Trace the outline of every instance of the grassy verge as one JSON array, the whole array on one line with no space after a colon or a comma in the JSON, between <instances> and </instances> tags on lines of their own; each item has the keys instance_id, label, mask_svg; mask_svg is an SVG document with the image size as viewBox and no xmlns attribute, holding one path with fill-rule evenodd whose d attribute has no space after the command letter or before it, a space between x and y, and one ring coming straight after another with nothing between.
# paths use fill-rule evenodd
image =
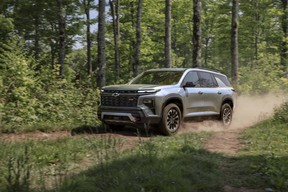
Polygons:
<instances>
[{"instance_id":1,"label":"grassy verge","mask_svg":"<svg viewBox=\"0 0 288 192\"><path fill-rule=\"evenodd\" d=\"M246 131L243 137L247 143L247 147L243 150L242 155L246 155L254 156L255 160L253 164L253 168L256 174L261 178L263 182L267 184L267 187L275 191L288 191L288 122L282 121L284 119L279 120L278 115L283 115L288 112L288 108L286 108L282 114L276 113L274 119L268 120L259 124L253 128Z\"/></svg>"}]
</instances>

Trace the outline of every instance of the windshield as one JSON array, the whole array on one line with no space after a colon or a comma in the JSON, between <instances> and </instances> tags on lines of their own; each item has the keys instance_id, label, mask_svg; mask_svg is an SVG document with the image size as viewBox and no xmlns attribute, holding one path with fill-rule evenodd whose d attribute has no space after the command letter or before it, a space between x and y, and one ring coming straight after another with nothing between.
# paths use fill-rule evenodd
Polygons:
<instances>
[{"instance_id":1,"label":"windshield","mask_svg":"<svg viewBox=\"0 0 288 192\"><path fill-rule=\"evenodd\" d=\"M137 77L129 83L132 84L142 84L161 85L170 85L177 84L179 81L183 73L183 71L149 71L145 72L141 75Z\"/></svg>"}]
</instances>

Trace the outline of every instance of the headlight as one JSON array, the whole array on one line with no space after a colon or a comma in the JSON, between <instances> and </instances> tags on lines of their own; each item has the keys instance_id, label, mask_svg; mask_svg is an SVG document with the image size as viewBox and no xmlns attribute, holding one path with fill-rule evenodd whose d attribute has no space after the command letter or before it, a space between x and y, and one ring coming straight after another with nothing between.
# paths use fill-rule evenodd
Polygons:
<instances>
[{"instance_id":1,"label":"headlight","mask_svg":"<svg viewBox=\"0 0 288 192\"><path fill-rule=\"evenodd\" d=\"M138 93L155 93L161 90L159 89L146 89L144 90L139 90Z\"/></svg>"}]
</instances>

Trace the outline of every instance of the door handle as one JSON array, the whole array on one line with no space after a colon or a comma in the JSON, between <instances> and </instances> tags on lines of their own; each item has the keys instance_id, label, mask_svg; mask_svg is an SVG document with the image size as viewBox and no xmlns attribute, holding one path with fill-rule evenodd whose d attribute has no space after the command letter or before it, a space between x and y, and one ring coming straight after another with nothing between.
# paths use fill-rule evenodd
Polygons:
<instances>
[{"instance_id":1,"label":"door handle","mask_svg":"<svg viewBox=\"0 0 288 192\"><path fill-rule=\"evenodd\" d=\"M218 90L217 94L220 95L223 93L219 91Z\"/></svg>"},{"instance_id":2,"label":"door handle","mask_svg":"<svg viewBox=\"0 0 288 192\"><path fill-rule=\"evenodd\" d=\"M204 93L201 91L199 91L198 94L202 95Z\"/></svg>"}]
</instances>

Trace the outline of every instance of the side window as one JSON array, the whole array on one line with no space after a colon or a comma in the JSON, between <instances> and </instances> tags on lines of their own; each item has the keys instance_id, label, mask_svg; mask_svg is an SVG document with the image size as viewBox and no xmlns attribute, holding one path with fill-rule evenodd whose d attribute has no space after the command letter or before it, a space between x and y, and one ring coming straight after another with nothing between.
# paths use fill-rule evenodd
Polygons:
<instances>
[{"instance_id":1,"label":"side window","mask_svg":"<svg viewBox=\"0 0 288 192\"><path fill-rule=\"evenodd\" d=\"M190 83L190 85L194 85L190 87L200 87L199 80L197 72L193 71L192 71L188 73L185 77L182 83L183 86L187 84L188 83Z\"/></svg>"},{"instance_id":2,"label":"side window","mask_svg":"<svg viewBox=\"0 0 288 192\"><path fill-rule=\"evenodd\" d=\"M217 87L217 85L214 78L210 73L204 72L198 72L199 76L199 80L201 87Z\"/></svg>"},{"instance_id":3,"label":"side window","mask_svg":"<svg viewBox=\"0 0 288 192\"><path fill-rule=\"evenodd\" d=\"M221 85L225 84L224 85L223 87L231 87L231 85L229 81L226 77L226 76L215 74L214 73L215 79L216 79L219 86L222 87ZM219 82L220 81L222 82Z\"/></svg>"},{"instance_id":4,"label":"side window","mask_svg":"<svg viewBox=\"0 0 288 192\"><path fill-rule=\"evenodd\" d=\"M221 80L221 79L215 76L215 78L219 87L226 87L225 83L222 81Z\"/></svg>"}]
</instances>

